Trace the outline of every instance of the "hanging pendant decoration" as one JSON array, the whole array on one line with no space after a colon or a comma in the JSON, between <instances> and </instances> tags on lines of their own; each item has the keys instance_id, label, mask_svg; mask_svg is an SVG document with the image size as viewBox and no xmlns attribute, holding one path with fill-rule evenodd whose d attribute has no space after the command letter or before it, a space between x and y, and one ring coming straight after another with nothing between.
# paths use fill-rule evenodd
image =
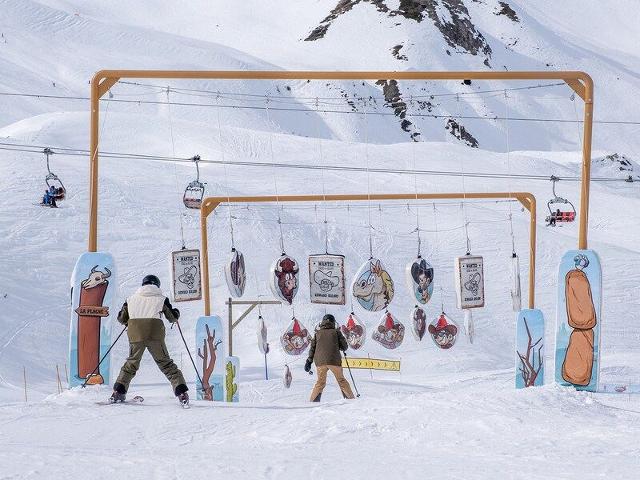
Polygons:
<instances>
[{"instance_id":1,"label":"hanging pendant decoration","mask_svg":"<svg viewBox=\"0 0 640 480\"><path fill-rule=\"evenodd\" d=\"M394 295L394 283L391 277L380 260L375 258L371 258L364 263L356 273L352 286L352 291L353 295L361 306L368 311L379 311L384 309L392 302Z\"/></svg>"},{"instance_id":2,"label":"hanging pendant decoration","mask_svg":"<svg viewBox=\"0 0 640 480\"><path fill-rule=\"evenodd\" d=\"M458 335L459 329L455 322L448 317L443 311L434 321L429 324L428 330L436 346L442 349L450 349L455 343Z\"/></svg>"},{"instance_id":3,"label":"hanging pendant decoration","mask_svg":"<svg viewBox=\"0 0 640 480\"><path fill-rule=\"evenodd\" d=\"M376 330L372 335L372 339L379 343L384 347L388 349L394 349L398 347L402 344L404 337L405 329L404 325L397 320L387 309L381 318L381 321Z\"/></svg>"},{"instance_id":4,"label":"hanging pendant decoration","mask_svg":"<svg viewBox=\"0 0 640 480\"><path fill-rule=\"evenodd\" d=\"M258 321L258 327L257 331L258 347L261 353L265 355L269 353L269 344L267 340L267 328L264 321L263 317L259 314Z\"/></svg>"},{"instance_id":5,"label":"hanging pendant decoration","mask_svg":"<svg viewBox=\"0 0 640 480\"><path fill-rule=\"evenodd\" d=\"M285 372L283 378L283 383L286 389L290 388L292 381L292 375L290 369L288 365L285 365Z\"/></svg>"},{"instance_id":6,"label":"hanging pendant decoration","mask_svg":"<svg viewBox=\"0 0 640 480\"><path fill-rule=\"evenodd\" d=\"M299 287L299 266L297 261L291 257L283 253L274 263L271 269L271 282L270 286L274 295L291 305Z\"/></svg>"},{"instance_id":7,"label":"hanging pendant decoration","mask_svg":"<svg viewBox=\"0 0 640 480\"><path fill-rule=\"evenodd\" d=\"M301 355L308 347L312 339L308 331L300 321L294 317L287 328L287 329L281 337L280 339L281 345L286 353L290 355Z\"/></svg>"},{"instance_id":8,"label":"hanging pendant decoration","mask_svg":"<svg viewBox=\"0 0 640 480\"><path fill-rule=\"evenodd\" d=\"M246 276L244 256L239 250L232 248L231 254L227 263L224 268L226 281L231 296L237 298L242 297L246 284Z\"/></svg>"},{"instance_id":9,"label":"hanging pendant decoration","mask_svg":"<svg viewBox=\"0 0 640 480\"><path fill-rule=\"evenodd\" d=\"M520 273L519 258L516 253L513 253L511 261L511 280L512 278L511 294L513 310L515 312L519 312L521 309L521 290Z\"/></svg>"},{"instance_id":10,"label":"hanging pendant decoration","mask_svg":"<svg viewBox=\"0 0 640 480\"><path fill-rule=\"evenodd\" d=\"M426 313L424 309L420 306L416 305L411 313L411 318L412 332L417 341L421 341L425 334L427 329L426 322Z\"/></svg>"},{"instance_id":11,"label":"hanging pendant decoration","mask_svg":"<svg viewBox=\"0 0 640 480\"><path fill-rule=\"evenodd\" d=\"M309 256L309 271L310 297L311 303L322 304L345 305L344 255L320 254Z\"/></svg>"},{"instance_id":12,"label":"hanging pendant decoration","mask_svg":"<svg viewBox=\"0 0 640 480\"><path fill-rule=\"evenodd\" d=\"M420 256L418 256L415 260L409 263L406 268L406 283L414 299L421 304L427 304L433 295L433 289L434 269L425 259Z\"/></svg>"},{"instance_id":13,"label":"hanging pendant decoration","mask_svg":"<svg viewBox=\"0 0 640 480\"><path fill-rule=\"evenodd\" d=\"M350 348L357 350L361 348L364 344L366 339L366 327L359 319L353 311L349 315L345 324L341 326L341 332L345 337Z\"/></svg>"}]
</instances>

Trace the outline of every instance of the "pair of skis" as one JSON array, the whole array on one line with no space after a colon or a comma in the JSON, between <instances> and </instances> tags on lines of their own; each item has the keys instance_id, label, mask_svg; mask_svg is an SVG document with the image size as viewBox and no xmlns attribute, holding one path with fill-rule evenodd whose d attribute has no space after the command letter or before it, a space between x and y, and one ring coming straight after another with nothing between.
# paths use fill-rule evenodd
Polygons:
<instances>
[{"instance_id":1,"label":"pair of skis","mask_svg":"<svg viewBox=\"0 0 640 480\"><path fill-rule=\"evenodd\" d=\"M136 395L130 399L122 401L113 401L109 400L102 402L96 402L100 405L104 405L127 404L142 404L144 401L144 397L140 396L141 395ZM185 409L191 408L187 400L186 402L179 401L180 406Z\"/></svg>"}]
</instances>

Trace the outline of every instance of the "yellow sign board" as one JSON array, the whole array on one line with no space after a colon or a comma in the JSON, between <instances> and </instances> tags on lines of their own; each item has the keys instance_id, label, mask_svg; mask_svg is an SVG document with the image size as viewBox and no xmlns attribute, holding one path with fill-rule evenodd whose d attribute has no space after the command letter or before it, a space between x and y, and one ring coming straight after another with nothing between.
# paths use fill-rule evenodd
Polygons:
<instances>
[{"instance_id":1,"label":"yellow sign board","mask_svg":"<svg viewBox=\"0 0 640 480\"><path fill-rule=\"evenodd\" d=\"M348 366L353 369L385 370L386 371L400 371L400 360L387 360L371 358L356 358L350 357L342 359L342 366L346 368Z\"/></svg>"}]
</instances>

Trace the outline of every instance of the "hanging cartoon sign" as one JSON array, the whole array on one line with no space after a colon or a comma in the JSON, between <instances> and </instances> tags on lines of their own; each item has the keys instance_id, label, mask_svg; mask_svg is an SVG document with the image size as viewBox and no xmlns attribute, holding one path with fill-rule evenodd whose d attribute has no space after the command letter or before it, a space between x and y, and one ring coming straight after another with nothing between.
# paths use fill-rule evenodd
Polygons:
<instances>
[{"instance_id":1,"label":"hanging cartoon sign","mask_svg":"<svg viewBox=\"0 0 640 480\"><path fill-rule=\"evenodd\" d=\"M257 331L258 347L261 353L265 355L269 353L269 344L267 340L267 329L266 325L262 316L260 315L258 318L258 329Z\"/></svg>"},{"instance_id":2,"label":"hanging cartoon sign","mask_svg":"<svg viewBox=\"0 0 640 480\"><path fill-rule=\"evenodd\" d=\"M231 254L228 261L224 266L226 282L231 296L237 298L242 297L246 284L246 276L244 256L239 250L232 248Z\"/></svg>"},{"instance_id":3,"label":"hanging cartoon sign","mask_svg":"<svg viewBox=\"0 0 640 480\"><path fill-rule=\"evenodd\" d=\"M353 295L361 306L368 311L379 311L384 309L392 302L394 295L394 283L391 277L380 260L375 258L371 258L364 263L356 273L352 286L352 291Z\"/></svg>"},{"instance_id":4,"label":"hanging cartoon sign","mask_svg":"<svg viewBox=\"0 0 640 480\"><path fill-rule=\"evenodd\" d=\"M290 355L300 355L307 349L312 339L307 330L301 322L294 317L287 328L287 329L281 337L281 345L286 353Z\"/></svg>"},{"instance_id":5,"label":"hanging cartoon sign","mask_svg":"<svg viewBox=\"0 0 640 480\"><path fill-rule=\"evenodd\" d=\"M423 258L418 256L415 260L407 265L406 272L406 279L407 285L414 299L421 304L427 304L432 297L433 291L434 268Z\"/></svg>"},{"instance_id":6,"label":"hanging cartoon sign","mask_svg":"<svg viewBox=\"0 0 640 480\"><path fill-rule=\"evenodd\" d=\"M292 375L290 369L288 365L285 365L285 370L283 378L283 383L286 389L290 388L292 381Z\"/></svg>"},{"instance_id":7,"label":"hanging cartoon sign","mask_svg":"<svg viewBox=\"0 0 640 480\"><path fill-rule=\"evenodd\" d=\"M439 317L429 324L428 330L434 343L441 349L450 349L455 344L459 330L458 326L443 312L442 312Z\"/></svg>"},{"instance_id":8,"label":"hanging cartoon sign","mask_svg":"<svg viewBox=\"0 0 640 480\"><path fill-rule=\"evenodd\" d=\"M341 326L341 332L345 337L350 348L356 350L360 348L364 345L366 338L366 327L355 314L353 311L349 315L345 324Z\"/></svg>"},{"instance_id":9,"label":"hanging cartoon sign","mask_svg":"<svg viewBox=\"0 0 640 480\"><path fill-rule=\"evenodd\" d=\"M510 290L512 301L513 311L518 313L521 309L521 291L520 272L519 259L515 251L512 256L511 263L511 278L512 282L511 291Z\"/></svg>"},{"instance_id":10,"label":"hanging cartoon sign","mask_svg":"<svg viewBox=\"0 0 640 480\"><path fill-rule=\"evenodd\" d=\"M310 297L311 303L341 305L345 305L344 256L340 255L322 254L309 256L309 269Z\"/></svg>"},{"instance_id":11,"label":"hanging cartoon sign","mask_svg":"<svg viewBox=\"0 0 640 480\"><path fill-rule=\"evenodd\" d=\"M274 262L271 271L271 288L275 296L285 301L289 304L292 304L294 298L297 293L299 285L299 267L297 261L285 253Z\"/></svg>"},{"instance_id":12,"label":"hanging cartoon sign","mask_svg":"<svg viewBox=\"0 0 640 480\"><path fill-rule=\"evenodd\" d=\"M473 256L469 254L455 259L455 274L457 301L458 308L463 309L479 308L484 306L485 301L484 296L483 256Z\"/></svg>"},{"instance_id":13,"label":"hanging cartoon sign","mask_svg":"<svg viewBox=\"0 0 640 480\"><path fill-rule=\"evenodd\" d=\"M383 315L380 323L372 335L372 339L379 343L384 347L390 349L394 349L400 346L403 342L405 329L404 325L401 323L387 310Z\"/></svg>"},{"instance_id":14,"label":"hanging cartoon sign","mask_svg":"<svg viewBox=\"0 0 640 480\"><path fill-rule=\"evenodd\" d=\"M427 329L426 322L426 313L424 309L417 304L411 313L411 318L412 332L417 341L421 341L425 334Z\"/></svg>"},{"instance_id":15,"label":"hanging cartoon sign","mask_svg":"<svg viewBox=\"0 0 640 480\"><path fill-rule=\"evenodd\" d=\"M172 294L175 302L199 300L202 298L202 294L200 268L200 251L197 249L184 249L177 251L173 251L171 256L172 260Z\"/></svg>"}]
</instances>

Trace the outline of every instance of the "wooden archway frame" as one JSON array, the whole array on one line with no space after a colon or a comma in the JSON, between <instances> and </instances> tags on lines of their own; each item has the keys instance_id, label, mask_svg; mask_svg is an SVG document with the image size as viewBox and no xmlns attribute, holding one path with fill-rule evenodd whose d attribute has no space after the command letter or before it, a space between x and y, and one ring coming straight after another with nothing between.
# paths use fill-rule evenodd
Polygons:
<instances>
[{"instance_id":1,"label":"wooden archway frame","mask_svg":"<svg viewBox=\"0 0 640 480\"><path fill-rule=\"evenodd\" d=\"M220 204L234 204L296 202L328 202L377 201L426 200L449 199L516 199L529 211L530 217L529 247L529 283L528 302L529 308L535 308L535 272L536 250L536 200L534 195L528 192L483 192L481 193L440 193L426 194L422 193L377 194L335 195L298 195L264 196L222 197L208 197L204 199L201 209L201 241L202 255L201 259L202 271L202 282L204 305L204 315L208 316L211 312L207 218Z\"/></svg>"}]
</instances>

